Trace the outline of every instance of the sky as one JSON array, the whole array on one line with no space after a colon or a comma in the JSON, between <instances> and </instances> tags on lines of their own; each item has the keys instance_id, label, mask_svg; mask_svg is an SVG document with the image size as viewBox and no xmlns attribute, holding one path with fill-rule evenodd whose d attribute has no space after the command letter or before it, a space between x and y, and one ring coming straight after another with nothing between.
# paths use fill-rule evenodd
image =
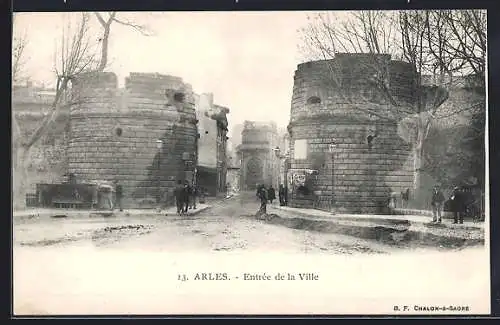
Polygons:
<instances>
[{"instance_id":1,"label":"sky","mask_svg":"<svg viewBox=\"0 0 500 325\"><path fill-rule=\"evenodd\" d=\"M118 18L146 25L153 32L153 36L144 36L130 27L112 24L109 49L109 66L107 70L116 73L122 87L125 77L131 72L155 72L178 76L191 85L196 93L212 92L215 103L230 108L229 121L230 127L248 120L262 121L273 120L280 127L286 127L289 121L294 72L298 64L304 61L298 47L300 40L299 29L307 24L307 12L141 12L137 13L121 12L117 14ZM77 13L20 13L15 16L14 33L24 33L28 36L27 61L24 70L34 82L51 82L54 78L54 54L64 26L81 16ZM100 36L98 22L92 14L91 31L97 40Z\"/></svg>"}]
</instances>

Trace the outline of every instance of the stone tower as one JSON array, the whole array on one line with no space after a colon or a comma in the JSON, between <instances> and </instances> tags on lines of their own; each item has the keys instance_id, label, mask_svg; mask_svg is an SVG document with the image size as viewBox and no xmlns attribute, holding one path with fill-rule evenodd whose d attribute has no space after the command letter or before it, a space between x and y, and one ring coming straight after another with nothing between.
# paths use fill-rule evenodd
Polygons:
<instances>
[{"instance_id":1,"label":"stone tower","mask_svg":"<svg viewBox=\"0 0 500 325\"><path fill-rule=\"evenodd\" d=\"M242 133L242 143L238 148L238 153L241 158L241 175L240 182L243 190L254 190L257 184L264 184L268 186L272 185L276 188L278 181L278 176L279 162L273 149L277 147L279 143L278 140L277 127L275 123L265 123L249 121L245 121Z\"/></svg>"},{"instance_id":2,"label":"stone tower","mask_svg":"<svg viewBox=\"0 0 500 325\"><path fill-rule=\"evenodd\" d=\"M158 200L171 192L177 180L191 180L196 161L196 148L197 134L193 95L190 85L183 83L181 78L164 75L143 73L131 73L126 80L126 88L121 92L117 87L117 77L113 72L85 74L73 81L73 97L80 104L73 106L70 113L71 131L68 153L69 170L80 179L87 181L108 181L119 180L124 190L124 205L134 206L144 199Z\"/></svg>"},{"instance_id":3,"label":"stone tower","mask_svg":"<svg viewBox=\"0 0 500 325\"><path fill-rule=\"evenodd\" d=\"M409 64L398 61L392 61L390 55L338 54L335 59L309 62L298 65L295 71L290 123L288 127L290 138L290 169L287 176L287 183L289 194L289 205L296 207L311 207L342 212L361 213L385 213L390 192L399 192L412 186L412 157L410 144L401 139L397 131L397 120L391 120L391 112L380 91L370 82L371 78L381 78L394 99L404 107L411 107L415 99L416 70Z\"/></svg>"}]
</instances>

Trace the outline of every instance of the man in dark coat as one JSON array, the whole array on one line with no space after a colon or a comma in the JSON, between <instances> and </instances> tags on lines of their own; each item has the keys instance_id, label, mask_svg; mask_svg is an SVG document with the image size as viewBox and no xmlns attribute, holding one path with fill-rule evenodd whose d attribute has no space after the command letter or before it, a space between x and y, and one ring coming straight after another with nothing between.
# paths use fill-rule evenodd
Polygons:
<instances>
[{"instance_id":1,"label":"man in dark coat","mask_svg":"<svg viewBox=\"0 0 500 325\"><path fill-rule=\"evenodd\" d=\"M184 187L181 180L177 180L177 185L174 190L174 194L176 202L177 212L178 215L181 215L183 213L184 203Z\"/></svg>"},{"instance_id":2,"label":"man in dark coat","mask_svg":"<svg viewBox=\"0 0 500 325\"><path fill-rule=\"evenodd\" d=\"M451 208L454 214L454 224L458 223L463 224L463 218L465 210L464 201L464 197L462 191L457 187L456 186L453 190L452 195L450 199L451 203Z\"/></svg>"},{"instance_id":3,"label":"man in dark coat","mask_svg":"<svg viewBox=\"0 0 500 325\"><path fill-rule=\"evenodd\" d=\"M406 190L401 192L402 207L404 208L408 208L408 203L410 194L410 190L408 187Z\"/></svg>"},{"instance_id":4,"label":"man in dark coat","mask_svg":"<svg viewBox=\"0 0 500 325\"><path fill-rule=\"evenodd\" d=\"M271 204L272 204L274 199L276 198L275 194L275 190L272 185L271 185L268 190L268 199Z\"/></svg>"},{"instance_id":5,"label":"man in dark coat","mask_svg":"<svg viewBox=\"0 0 500 325\"><path fill-rule=\"evenodd\" d=\"M123 193L123 189L121 184L119 184L118 180L116 180L114 185L115 185L116 204L116 205L119 209L119 211L123 211L122 204Z\"/></svg>"},{"instance_id":6,"label":"man in dark coat","mask_svg":"<svg viewBox=\"0 0 500 325\"><path fill-rule=\"evenodd\" d=\"M433 213L433 222L437 222L441 223L442 221L442 213L443 203L445 200L443 193L441 191L438 186L434 186L431 200L431 204Z\"/></svg>"},{"instance_id":7,"label":"man in dark coat","mask_svg":"<svg viewBox=\"0 0 500 325\"><path fill-rule=\"evenodd\" d=\"M193 184L192 184L190 188L190 196L189 200L190 204L189 209L196 209L196 201L198 194L198 189L197 185Z\"/></svg>"},{"instance_id":8,"label":"man in dark coat","mask_svg":"<svg viewBox=\"0 0 500 325\"><path fill-rule=\"evenodd\" d=\"M258 194L261 204L260 208L259 210L260 214L266 214L267 212L267 208L268 194L266 189L264 185L261 185L259 188Z\"/></svg>"},{"instance_id":9,"label":"man in dark coat","mask_svg":"<svg viewBox=\"0 0 500 325\"><path fill-rule=\"evenodd\" d=\"M285 185L281 184L280 183L278 192L279 198L280 206L284 206L285 205L284 194L284 186Z\"/></svg>"},{"instance_id":10,"label":"man in dark coat","mask_svg":"<svg viewBox=\"0 0 500 325\"><path fill-rule=\"evenodd\" d=\"M183 197L183 212L186 213L187 213L189 206L189 201L191 194L191 187L188 181L186 181L184 186Z\"/></svg>"}]
</instances>

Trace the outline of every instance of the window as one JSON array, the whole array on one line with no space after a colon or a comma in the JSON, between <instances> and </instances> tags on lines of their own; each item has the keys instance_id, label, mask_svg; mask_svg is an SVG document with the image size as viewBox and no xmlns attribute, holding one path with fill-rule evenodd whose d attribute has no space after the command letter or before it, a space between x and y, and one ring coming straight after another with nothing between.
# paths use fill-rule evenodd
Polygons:
<instances>
[{"instance_id":1,"label":"window","mask_svg":"<svg viewBox=\"0 0 500 325\"><path fill-rule=\"evenodd\" d=\"M312 96L307 99L307 104L317 104L321 103L321 99L319 97L315 96Z\"/></svg>"},{"instance_id":2,"label":"window","mask_svg":"<svg viewBox=\"0 0 500 325\"><path fill-rule=\"evenodd\" d=\"M181 103L184 102L185 95L182 93L178 92L174 94L174 100Z\"/></svg>"}]
</instances>

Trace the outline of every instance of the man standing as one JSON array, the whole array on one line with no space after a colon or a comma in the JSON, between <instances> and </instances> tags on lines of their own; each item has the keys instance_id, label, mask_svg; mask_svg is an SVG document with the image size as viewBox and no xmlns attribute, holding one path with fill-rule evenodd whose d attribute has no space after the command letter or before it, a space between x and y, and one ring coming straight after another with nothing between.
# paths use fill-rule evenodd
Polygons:
<instances>
[{"instance_id":1,"label":"man standing","mask_svg":"<svg viewBox=\"0 0 500 325\"><path fill-rule=\"evenodd\" d=\"M279 198L280 206L284 206L285 205L284 198L284 186L285 185L281 184L279 186L279 192L278 190Z\"/></svg>"},{"instance_id":2,"label":"man standing","mask_svg":"<svg viewBox=\"0 0 500 325\"><path fill-rule=\"evenodd\" d=\"M189 205L189 201L191 194L191 186L190 186L188 181L185 181L184 189L183 194L183 212L186 213L188 212Z\"/></svg>"},{"instance_id":3,"label":"man standing","mask_svg":"<svg viewBox=\"0 0 500 325\"><path fill-rule=\"evenodd\" d=\"M441 223L442 221L442 213L443 203L445 199L443 194L439 188L438 186L434 186L431 200L431 204L433 213L433 222L436 222Z\"/></svg>"},{"instance_id":4,"label":"man standing","mask_svg":"<svg viewBox=\"0 0 500 325\"><path fill-rule=\"evenodd\" d=\"M190 189L190 198L189 200L190 204L189 209L196 209L196 198L198 194L198 190L196 185L194 184L193 183Z\"/></svg>"},{"instance_id":5,"label":"man standing","mask_svg":"<svg viewBox=\"0 0 500 325\"><path fill-rule=\"evenodd\" d=\"M410 194L410 190L408 187L406 190L401 192L402 206L404 208L408 208L408 203Z\"/></svg>"},{"instance_id":6,"label":"man standing","mask_svg":"<svg viewBox=\"0 0 500 325\"><path fill-rule=\"evenodd\" d=\"M231 187L230 183L226 183L225 187L226 199L229 198L230 198Z\"/></svg>"},{"instance_id":7,"label":"man standing","mask_svg":"<svg viewBox=\"0 0 500 325\"><path fill-rule=\"evenodd\" d=\"M458 223L463 224L464 206L463 198L463 194L458 187L454 187L451 198L450 199L451 203L451 207L454 214L454 224Z\"/></svg>"},{"instance_id":8,"label":"man standing","mask_svg":"<svg viewBox=\"0 0 500 325\"><path fill-rule=\"evenodd\" d=\"M182 182L183 181L179 180L177 181L177 185L174 190L174 194L176 202L177 214L180 215L183 213L184 207L184 187L182 186Z\"/></svg>"},{"instance_id":9,"label":"man standing","mask_svg":"<svg viewBox=\"0 0 500 325\"><path fill-rule=\"evenodd\" d=\"M123 211L122 204L123 191L122 186L117 179L116 181L115 179L115 189L116 201L116 205L119 209L119 211Z\"/></svg>"},{"instance_id":10,"label":"man standing","mask_svg":"<svg viewBox=\"0 0 500 325\"><path fill-rule=\"evenodd\" d=\"M276 198L275 195L275 190L272 185L271 185L268 190L268 199L271 204L272 204L274 199Z\"/></svg>"}]
</instances>

